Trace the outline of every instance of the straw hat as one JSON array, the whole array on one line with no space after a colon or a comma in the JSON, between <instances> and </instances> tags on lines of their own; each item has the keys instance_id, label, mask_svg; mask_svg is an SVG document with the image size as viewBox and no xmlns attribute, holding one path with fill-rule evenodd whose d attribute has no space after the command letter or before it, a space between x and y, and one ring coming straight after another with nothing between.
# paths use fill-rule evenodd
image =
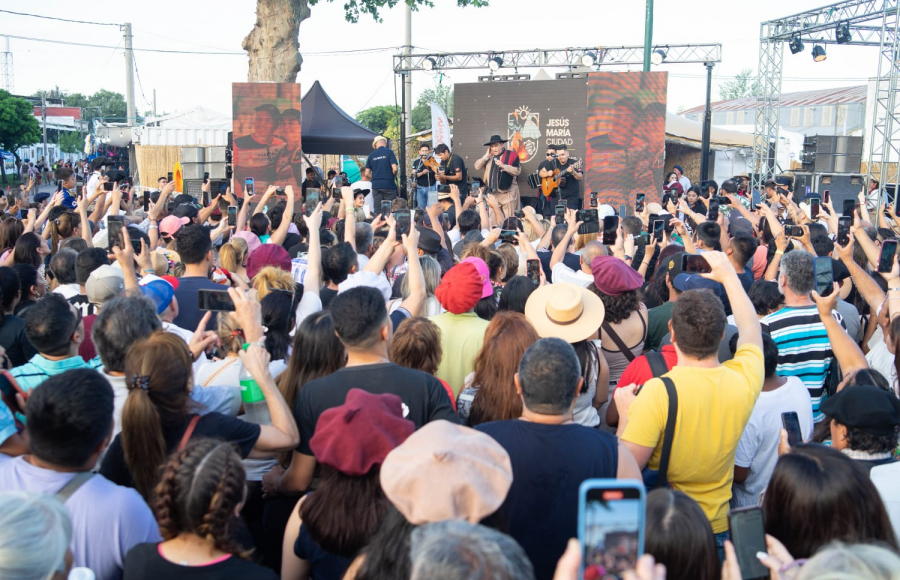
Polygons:
<instances>
[{"instance_id":1,"label":"straw hat","mask_svg":"<svg viewBox=\"0 0 900 580\"><path fill-rule=\"evenodd\" d=\"M570 283L558 283L540 287L531 294L525 306L525 315L541 338L559 338L570 343L575 343L586 339L598 331L604 319L605 309L600 298L587 289Z\"/></svg>"},{"instance_id":2,"label":"straw hat","mask_svg":"<svg viewBox=\"0 0 900 580\"><path fill-rule=\"evenodd\" d=\"M385 141L383 142L387 143L387 138L381 135L378 135L373 139L372 146L373 149L377 149L378 145L377 144L381 141Z\"/></svg>"}]
</instances>

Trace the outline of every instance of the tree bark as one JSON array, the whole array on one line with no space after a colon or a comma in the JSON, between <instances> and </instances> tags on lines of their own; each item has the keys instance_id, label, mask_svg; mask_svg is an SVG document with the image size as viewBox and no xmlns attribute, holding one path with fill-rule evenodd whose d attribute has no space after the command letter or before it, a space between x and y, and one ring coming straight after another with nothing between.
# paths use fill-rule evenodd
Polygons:
<instances>
[{"instance_id":1,"label":"tree bark","mask_svg":"<svg viewBox=\"0 0 900 580\"><path fill-rule=\"evenodd\" d=\"M242 48L247 51L249 59L248 82L265 81L287 83L296 82L296 78L301 68L302 58L299 52L299 27L301 22L311 15L307 0L257 0L257 19L254 27L242 42Z\"/></svg>"}]
</instances>

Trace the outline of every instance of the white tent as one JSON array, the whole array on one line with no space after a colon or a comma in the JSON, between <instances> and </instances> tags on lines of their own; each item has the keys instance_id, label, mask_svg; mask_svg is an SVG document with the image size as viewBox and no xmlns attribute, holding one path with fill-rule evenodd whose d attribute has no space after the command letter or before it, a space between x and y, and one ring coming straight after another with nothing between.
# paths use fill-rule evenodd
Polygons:
<instances>
[{"instance_id":1,"label":"white tent","mask_svg":"<svg viewBox=\"0 0 900 580\"><path fill-rule=\"evenodd\" d=\"M702 124L679 115L667 112L666 125L666 141L679 143L693 147L700 148L702 140ZM753 134L749 133L724 129L712 125L710 135L710 149L720 150L753 147Z\"/></svg>"},{"instance_id":2,"label":"white tent","mask_svg":"<svg viewBox=\"0 0 900 580\"><path fill-rule=\"evenodd\" d=\"M199 106L193 109L158 117L147 118L143 126L134 129L135 142L144 145L173 145L177 146L192 145L210 145L223 146L227 145L227 135L232 129L232 120L230 115L225 114Z\"/></svg>"}]
</instances>

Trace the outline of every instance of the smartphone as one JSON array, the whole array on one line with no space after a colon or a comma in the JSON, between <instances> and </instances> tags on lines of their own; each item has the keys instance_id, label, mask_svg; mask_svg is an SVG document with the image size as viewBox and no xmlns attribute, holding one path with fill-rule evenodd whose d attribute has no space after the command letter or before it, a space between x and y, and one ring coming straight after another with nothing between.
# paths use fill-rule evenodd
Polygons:
<instances>
[{"instance_id":1,"label":"smartphone","mask_svg":"<svg viewBox=\"0 0 900 580\"><path fill-rule=\"evenodd\" d=\"M890 239L882 241L882 243L878 268L878 273L890 273L893 267L894 258L896 254L898 243L897 239Z\"/></svg>"},{"instance_id":2,"label":"smartphone","mask_svg":"<svg viewBox=\"0 0 900 580\"><path fill-rule=\"evenodd\" d=\"M854 212L856 208L856 200L852 199L845 199L843 202L842 214L843 216L852 218L854 216Z\"/></svg>"},{"instance_id":3,"label":"smartphone","mask_svg":"<svg viewBox=\"0 0 900 580\"><path fill-rule=\"evenodd\" d=\"M438 203L438 191L429 191L427 194L427 202L428 208ZM447 186L448 192L449 194L449 186ZM441 187L443 186L438 186Z\"/></svg>"},{"instance_id":4,"label":"smartphone","mask_svg":"<svg viewBox=\"0 0 900 580\"><path fill-rule=\"evenodd\" d=\"M804 233L802 226L794 225L785 225L784 228L785 236L793 238L799 238L803 237Z\"/></svg>"},{"instance_id":5,"label":"smartphone","mask_svg":"<svg viewBox=\"0 0 900 580\"><path fill-rule=\"evenodd\" d=\"M823 202L826 203L830 203L830 190L824 190L823 195Z\"/></svg>"},{"instance_id":6,"label":"smartphone","mask_svg":"<svg viewBox=\"0 0 900 580\"><path fill-rule=\"evenodd\" d=\"M396 234L399 239L402 234L408 234L410 230L410 209L401 209L394 212L394 216L396 221Z\"/></svg>"},{"instance_id":7,"label":"smartphone","mask_svg":"<svg viewBox=\"0 0 900 580\"><path fill-rule=\"evenodd\" d=\"M386 218L391 215L392 205L392 201L381 201L381 213L382 217Z\"/></svg>"},{"instance_id":8,"label":"smartphone","mask_svg":"<svg viewBox=\"0 0 900 580\"><path fill-rule=\"evenodd\" d=\"M130 242L135 255L137 255L141 253L142 249L141 242L141 238L136 238L138 239L130 239Z\"/></svg>"},{"instance_id":9,"label":"smartphone","mask_svg":"<svg viewBox=\"0 0 900 580\"><path fill-rule=\"evenodd\" d=\"M203 207L208 207L210 203L210 193L207 191L203 191L202 194L202 203Z\"/></svg>"},{"instance_id":10,"label":"smartphone","mask_svg":"<svg viewBox=\"0 0 900 580\"><path fill-rule=\"evenodd\" d=\"M449 194L451 190L451 186L447 184L438 184L436 192L439 193L444 193ZM429 194L431 193L433 192L429 192Z\"/></svg>"},{"instance_id":11,"label":"smartphone","mask_svg":"<svg viewBox=\"0 0 900 580\"><path fill-rule=\"evenodd\" d=\"M200 289L198 292L198 309L208 311L235 311L234 303L226 290L220 290Z\"/></svg>"},{"instance_id":12,"label":"smartphone","mask_svg":"<svg viewBox=\"0 0 900 580\"><path fill-rule=\"evenodd\" d=\"M821 207L821 201L817 198L812 198L810 201L810 211L811 219L816 220L819 215Z\"/></svg>"},{"instance_id":13,"label":"smartphone","mask_svg":"<svg viewBox=\"0 0 900 580\"><path fill-rule=\"evenodd\" d=\"M245 196L251 197L255 195L254 184L254 178L250 177L245 179Z\"/></svg>"},{"instance_id":14,"label":"smartphone","mask_svg":"<svg viewBox=\"0 0 900 580\"><path fill-rule=\"evenodd\" d=\"M735 549L742 578L746 580L769 578L769 570L755 555L760 552L767 552L762 512L760 507L751 507L741 509L732 509L729 515L729 528L732 542Z\"/></svg>"},{"instance_id":15,"label":"smartphone","mask_svg":"<svg viewBox=\"0 0 900 580\"><path fill-rule=\"evenodd\" d=\"M849 238L850 228L852 224L852 217L843 216L838 219L838 224L837 241L839 245L845 246L850 242Z\"/></svg>"},{"instance_id":16,"label":"smartphone","mask_svg":"<svg viewBox=\"0 0 900 580\"><path fill-rule=\"evenodd\" d=\"M833 291L833 273L832 258L827 257L815 258L814 264L816 291L820 296L829 296Z\"/></svg>"},{"instance_id":17,"label":"smartphone","mask_svg":"<svg viewBox=\"0 0 900 580\"><path fill-rule=\"evenodd\" d=\"M726 205L726 206L731 204L730 200L726 197L722 196L716 196L711 199L711 202L715 202L719 205Z\"/></svg>"},{"instance_id":18,"label":"smartphone","mask_svg":"<svg viewBox=\"0 0 900 580\"><path fill-rule=\"evenodd\" d=\"M605 245L614 245L616 241L619 218L616 216L607 216L603 218L603 226L602 243Z\"/></svg>"},{"instance_id":19,"label":"smartphone","mask_svg":"<svg viewBox=\"0 0 900 580\"><path fill-rule=\"evenodd\" d=\"M518 241L516 236L518 231L514 230L501 230L499 238L501 242L509 243L513 245L517 245Z\"/></svg>"},{"instance_id":20,"label":"smartphone","mask_svg":"<svg viewBox=\"0 0 900 580\"><path fill-rule=\"evenodd\" d=\"M634 242L635 246L647 246L649 243L649 239L650 237L648 233L644 232L639 235L634 237Z\"/></svg>"},{"instance_id":21,"label":"smartphone","mask_svg":"<svg viewBox=\"0 0 900 580\"><path fill-rule=\"evenodd\" d=\"M286 195L286 191L285 187L276 187L275 195L279 196L283 196Z\"/></svg>"},{"instance_id":22,"label":"smartphone","mask_svg":"<svg viewBox=\"0 0 900 580\"><path fill-rule=\"evenodd\" d=\"M124 227L124 218L121 216L108 216L107 219L108 241L108 250L110 254L114 246L123 249L124 247L124 242L121 229Z\"/></svg>"},{"instance_id":23,"label":"smartphone","mask_svg":"<svg viewBox=\"0 0 900 580\"><path fill-rule=\"evenodd\" d=\"M566 205L557 205L555 209L555 225L565 224L565 217Z\"/></svg>"},{"instance_id":24,"label":"smartphone","mask_svg":"<svg viewBox=\"0 0 900 580\"><path fill-rule=\"evenodd\" d=\"M167 175L167 182L171 182L173 179L173 172L168 172Z\"/></svg>"},{"instance_id":25,"label":"smartphone","mask_svg":"<svg viewBox=\"0 0 900 580\"><path fill-rule=\"evenodd\" d=\"M314 210L320 199L320 190L316 188L308 188L306 191L305 208L305 212L308 217Z\"/></svg>"},{"instance_id":26,"label":"smartphone","mask_svg":"<svg viewBox=\"0 0 900 580\"><path fill-rule=\"evenodd\" d=\"M209 172L204 172L203 175L203 183L206 184L209 180Z\"/></svg>"},{"instance_id":27,"label":"smartphone","mask_svg":"<svg viewBox=\"0 0 900 580\"><path fill-rule=\"evenodd\" d=\"M81 199L83 195L83 186L76 186L76 199Z\"/></svg>"},{"instance_id":28,"label":"smartphone","mask_svg":"<svg viewBox=\"0 0 900 580\"><path fill-rule=\"evenodd\" d=\"M653 223L653 233L654 237L658 242L662 242L664 238L664 234L666 222L663 220L655 220Z\"/></svg>"},{"instance_id":29,"label":"smartphone","mask_svg":"<svg viewBox=\"0 0 900 580\"><path fill-rule=\"evenodd\" d=\"M540 260L534 259L528 259L527 262L527 275L529 279L531 279L535 286L540 286L540 271L541 267Z\"/></svg>"},{"instance_id":30,"label":"smartphone","mask_svg":"<svg viewBox=\"0 0 900 580\"><path fill-rule=\"evenodd\" d=\"M646 503L644 487L640 482L635 481L608 479L592 479L582 482L579 491L578 526L578 538L584 550L580 578L601 578L609 580L618 580L623 578L625 571L633 569L643 552L644 544Z\"/></svg>"},{"instance_id":31,"label":"smartphone","mask_svg":"<svg viewBox=\"0 0 900 580\"><path fill-rule=\"evenodd\" d=\"M803 443L800 425L798 415L796 412L786 412L781 414L783 428L787 431L788 442L791 447Z\"/></svg>"},{"instance_id":32,"label":"smartphone","mask_svg":"<svg viewBox=\"0 0 900 580\"><path fill-rule=\"evenodd\" d=\"M114 182L108 181L104 183L103 182L103 187L104 191L110 192L113 191L114 187Z\"/></svg>"},{"instance_id":33,"label":"smartphone","mask_svg":"<svg viewBox=\"0 0 900 580\"><path fill-rule=\"evenodd\" d=\"M682 262L681 266L683 272L694 273L710 273L712 270L705 258L699 254L684 254L682 257Z\"/></svg>"},{"instance_id":34,"label":"smartphone","mask_svg":"<svg viewBox=\"0 0 900 580\"><path fill-rule=\"evenodd\" d=\"M707 216L708 221L717 221L719 214L719 204L714 198L709 201L708 213Z\"/></svg>"},{"instance_id":35,"label":"smartphone","mask_svg":"<svg viewBox=\"0 0 900 580\"><path fill-rule=\"evenodd\" d=\"M145 190L144 189L142 196L143 206L143 210L145 213L149 211L149 207L150 199L149 191Z\"/></svg>"},{"instance_id":36,"label":"smartphone","mask_svg":"<svg viewBox=\"0 0 900 580\"><path fill-rule=\"evenodd\" d=\"M591 192L590 195L590 207L592 208L596 208L597 206L597 192Z\"/></svg>"},{"instance_id":37,"label":"smartphone","mask_svg":"<svg viewBox=\"0 0 900 580\"><path fill-rule=\"evenodd\" d=\"M635 209L635 213L640 213L644 211L645 194L637 194L636 196Z\"/></svg>"},{"instance_id":38,"label":"smartphone","mask_svg":"<svg viewBox=\"0 0 900 580\"><path fill-rule=\"evenodd\" d=\"M234 206L230 206L227 210L227 222L228 226L236 226L237 214L238 208Z\"/></svg>"},{"instance_id":39,"label":"smartphone","mask_svg":"<svg viewBox=\"0 0 900 580\"><path fill-rule=\"evenodd\" d=\"M450 229L450 217L448 212L442 212L442 223L445 227L445 231Z\"/></svg>"}]
</instances>

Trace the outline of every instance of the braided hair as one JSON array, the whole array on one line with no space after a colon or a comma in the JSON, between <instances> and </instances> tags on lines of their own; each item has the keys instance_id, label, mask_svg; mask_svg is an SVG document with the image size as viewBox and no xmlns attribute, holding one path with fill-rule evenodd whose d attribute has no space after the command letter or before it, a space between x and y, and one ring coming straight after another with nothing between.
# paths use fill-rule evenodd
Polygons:
<instances>
[{"instance_id":1,"label":"braided hair","mask_svg":"<svg viewBox=\"0 0 900 580\"><path fill-rule=\"evenodd\" d=\"M200 439L190 443L183 449L175 452L163 468L160 480L155 489L154 511L163 539L170 540L184 533L194 534L210 542L218 550L243 557L247 555L233 538L237 519L235 513L245 499L245 473L240 457L232 444L212 439Z\"/></svg>"}]
</instances>

